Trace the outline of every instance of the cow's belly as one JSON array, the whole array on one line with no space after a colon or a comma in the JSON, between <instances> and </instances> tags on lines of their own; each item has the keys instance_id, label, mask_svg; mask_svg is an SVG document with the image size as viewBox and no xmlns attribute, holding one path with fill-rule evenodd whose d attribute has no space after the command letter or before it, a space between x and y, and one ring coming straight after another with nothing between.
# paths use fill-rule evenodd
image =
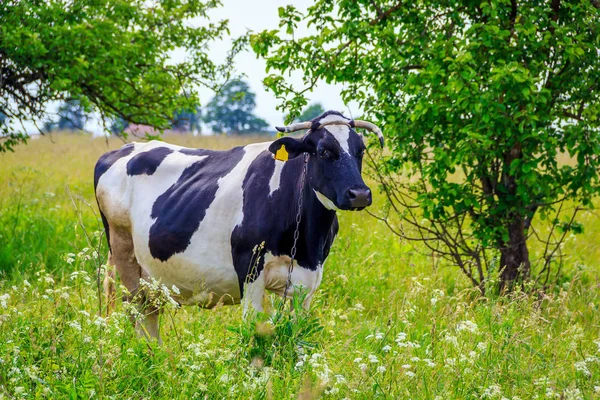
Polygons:
<instances>
[{"instance_id":1,"label":"cow's belly","mask_svg":"<svg viewBox=\"0 0 600 400\"><path fill-rule=\"evenodd\" d=\"M181 304L196 304L206 307L211 307L220 302L227 304L238 304L241 296L238 277L233 264L231 244L230 245L231 224L223 223L218 224L214 222L215 215L209 210L206 217L192 237L189 245L183 252L174 254L164 262L152 256L148 242L148 233L153 221L149 218L143 223L134 224L133 231L135 254L139 264L143 267L150 277L156 279L169 288L175 285L181 294L175 297Z\"/></svg>"},{"instance_id":2,"label":"cow's belly","mask_svg":"<svg viewBox=\"0 0 600 400\"><path fill-rule=\"evenodd\" d=\"M220 302L227 304L235 304L240 302L240 294L238 277L232 264L217 263L210 257L198 260L187 258L185 253L176 255L164 262L151 257L139 256L140 264L150 276L170 288L176 286L180 294L174 297L182 304L196 304L206 307L211 307Z\"/></svg>"}]
</instances>

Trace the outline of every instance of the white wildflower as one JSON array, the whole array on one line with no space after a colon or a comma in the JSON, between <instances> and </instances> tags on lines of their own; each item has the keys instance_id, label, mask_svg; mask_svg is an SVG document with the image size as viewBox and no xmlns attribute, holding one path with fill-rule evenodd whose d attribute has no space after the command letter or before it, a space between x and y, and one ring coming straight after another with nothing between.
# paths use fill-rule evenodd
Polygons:
<instances>
[{"instance_id":1,"label":"white wildflower","mask_svg":"<svg viewBox=\"0 0 600 400\"><path fill-rule=\"evenodd\" d=\"M482 400L484 398L492 398L497 397L501 395L501 387L498 385L491 385L490 387L486 388L481 396Z\"/></svg>"},{"instance_id":2,"label":"white wildflower","mask_svg":"<svg viewBox=\"0 0 600 400\"><path fill-rule=\"evenodd\" d=\"M583 395L582 397L581 392L578 388L574 388L572 389L568 388L566 389L565 389L561 398L567 400L583 400Z\"/></svg>"},{"instance_id":3,"label":"white wildflower","mask_svg":"<svg viewBox=\"0 0 600 400\"><path fill-rule=\"evenodd\" d=\"M407 370L406 372L405 370L405 375L407 375L407 376L412 378L413 377L415 376L415 373L411 371Z\"/></svg>"},{"instance_id":4,"label":"white wildflower","mask_svg":"<svg viewBox=\"0 0 600 400\"><path fill-rule=\"evenodd\" d=\"M410 369L411 367L411 365L409 364L405 364L401 366L401 368L406 369Z\"/></svg>"},{"instance_id":5,"label":"white wildflower","mask_svg":"<svg viewBox=\"0 0 600 400\"><path fill-rule=\"evenodd\" d=\"M399 344L400 343L405 341L407 337L407 334L403 332L399 332L395 340L395 342Z\"/></svg>"},{"instance_id":6,"label":"white wildflower","mask_svg":"<svg viewBox=\"0 0 600 400\"><path fill-rule=\"evenodd\" d=\"M373 354L369 354L368 357L370 363L377 363L379 362L378 358L374 355Z\"/></svg>"},{"instance_id":7,"label":"white wildflower","mask_svg":"<svg viewBox=\"0 0 600 400\"><path fill-rule=\"evenodd\" d=\"M457 326L457 331L467 331L472 333L476 333L478 330L478 325L473 322L469 320L467 320L460 322Z\"/></svg>"},{"instance_id":8,"label":"white wildflower","mask_svg":"<svg viewBox=\"0 0 600 400\"><path fill-rule=\"evenodd\" d=\"M3 295L0 295L0 308L7 308L7 304L10 297L11 296L7 293Z\"/></svg>"},{"instance_id":9,"label":"white wildflower","mask_svg":"<svg viewBox=\"0 0 600 400\"><path fill-rule=\"evenodd\" d=\"M358 363L362 362L362 358L360 357L358 357L353 360L354 363Z\"/></svg>"},{"instance_id":10,"label":"white wildflower","mask_svg":"<svg viewBox=\"0 0 600 400\"><path fill-rule=\"evenodd\" d=\"M364 373L366 372L367 368L367 364L363 363L359 365L359 369Z\"/></svg>"},{"instance_id":11,"label":"white wildflower","mask_svg":"<svg viewBox=\"0 0 600 400\"><path fill-rule=\"evenodd\" d=\"M81 332L81 326L79 322L75 321L70 321L67 325L76 330Z\"/></svg>"},{"instance_id":12,"label":"white wildflower","mask_svg":"<svg viewBox=\"0 0 600 400\"><path fill-rule=\"evenodd\" d=\"M443 340L446 342L453 344L454 346L458 346L458 340L456 336L450 335L446 335Z\"/></svg>"},{"instance_id":13,"label":"white wildflower","mask_svg":"<svg viewBox=\"0 0 600 400\"><path fill-rule=\"evenodd\" d=\"M389 352L391 350L391 346L389 345L385 345L382 349L383 352Z\"/></svg>"},{"instance_id":14,"label":"white wildflower","mask_svg":"<svg viewBox=\"0 0 600 400\"><path fill-rule=\"evenodd\" d=\"M586 376L591 376L591 372L589 370L585 361L579 361L581 362L576 362L574 365L576 370L583 373Z\"/></svg>"},{"instance_id":15,"label":"white wildflower","mask_svg":"<svg viewBox=\"0 0 600 400\"><path fill-rule=\"evenodd\" d=\"M386 372L386 367L384 366L380 366L377 368L377 372L379 373L383 373Z\"/></svg>"},{"instance_id":16,"label":"white wildflower","mask_svg":"<svg viewBox=\"0 0 600 400\"><path fill-rule=\"evenodd\" d=\"M96 318L94 321L94 325L95 325L100 328L100 327L104 327L108 325L107 324L105 318L99 317L101 316L96 316Z\"/></svg>"},{"instance_id":17,"label":"white wildflower","mask_svg":"<svg viewBox=\"0 0 600 400\"><path fill-rule=\"evenodd\" d=\"M435 367L436 364L430 359L423 359L423 363L424 361L426 365L431 368Z\"/></svg>"}]
</instances>

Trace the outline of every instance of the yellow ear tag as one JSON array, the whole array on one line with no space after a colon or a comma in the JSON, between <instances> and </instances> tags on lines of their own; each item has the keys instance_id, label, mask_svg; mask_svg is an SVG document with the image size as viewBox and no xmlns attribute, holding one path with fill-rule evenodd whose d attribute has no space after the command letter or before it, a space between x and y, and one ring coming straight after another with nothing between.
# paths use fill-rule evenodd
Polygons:
<instances>
[{"instance_id":1,"label":"yellow ear tag","mask_svg":"<svg viewBox=\"0 0 600 400\"><path fill-rule=\"evenodd\" d=\"M282 145L279 150L278 149L275 155L275 159L281 161L287 161L289 158L289 154L286 149L285 146L286 145Z\"/></svg>"}]
</instances>

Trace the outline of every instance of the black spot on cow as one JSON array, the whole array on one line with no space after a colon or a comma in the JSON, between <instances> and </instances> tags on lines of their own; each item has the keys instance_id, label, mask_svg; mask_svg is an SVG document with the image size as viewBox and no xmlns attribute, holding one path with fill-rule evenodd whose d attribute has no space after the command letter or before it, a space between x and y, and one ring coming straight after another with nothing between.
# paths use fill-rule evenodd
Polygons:
<instances>
[{"instance_id":1,"label":"black spot on cow","mask_svg":"<svg viewBox=\"0 0 600 400\"><path fill-rule=\"evenodd\" d=\"M133 151L135 146L133 143L129 143L117 150L111 151L104 154L100 157L96 164L94 172L94 188L96 189L99 180L102 175L116 162L120 159L129 155Z\"/></svg>"},{"instance_id":2,"label":"black spot on cow","mask_svg":"<svg viewBox=\"0 0 600 400\"><path fill-rule=\"evenodd\" d=\"M131 176L138 175L153 175L164 159L174 151L166 147L158 147L148 151L142 152L132 157L127 164L127 174Z\"/></svg>"},{"instance_id":3,"label":"black spot on cow","mask_svg":"<svg viewBox=\"0 0 600 400\"><path fill-rule=\"evenodd\" d=\"M207 210L215 198L218 187L218 180L228 174L237 165L244 155L244 150L241 146L227 151L195 150L191 149L179 150L182 154L202 156L206 156L205 158L196 162L185 169L176 183L159 196L153 205L151 216L155 221L150 229L149 238L149 248L152 256L162 261L166 261L175 254L183 252L188 247L192 236L204 218Z\"/></svg>"}]
</instances>

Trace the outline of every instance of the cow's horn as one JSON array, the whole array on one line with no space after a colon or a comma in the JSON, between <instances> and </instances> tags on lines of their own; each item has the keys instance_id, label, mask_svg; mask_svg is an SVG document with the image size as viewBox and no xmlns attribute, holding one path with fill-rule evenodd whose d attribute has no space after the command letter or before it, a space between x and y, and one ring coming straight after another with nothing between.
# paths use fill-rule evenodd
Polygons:
<instances>
[{"instance_id":1,"label":"cow's horn","mask_svg":"<svg viewBox=\"0 0 600 400\"><path fill-rule=\"evenodd\" d=\"M297 123L282 127L276 127L276 128L279 132L283 132L288 133L297 131L301 130L310 129L312 125L312 122L303 122L301 123Z\"/></svg>"},{"instance_id":2,"label":"cow's horn","mask_svg":"<svg viewBox=\"0 0 600 400\"><path fill-rule=\"evenodd\" d=\"M381 129L374 124L370 122L359 120L353 120L352 123L353 126L359 128L363 128L368 130L376 134L379 140L380 144L383 149L384 145L384 137L382 132Z\"/></svg>"}]
</instances>

